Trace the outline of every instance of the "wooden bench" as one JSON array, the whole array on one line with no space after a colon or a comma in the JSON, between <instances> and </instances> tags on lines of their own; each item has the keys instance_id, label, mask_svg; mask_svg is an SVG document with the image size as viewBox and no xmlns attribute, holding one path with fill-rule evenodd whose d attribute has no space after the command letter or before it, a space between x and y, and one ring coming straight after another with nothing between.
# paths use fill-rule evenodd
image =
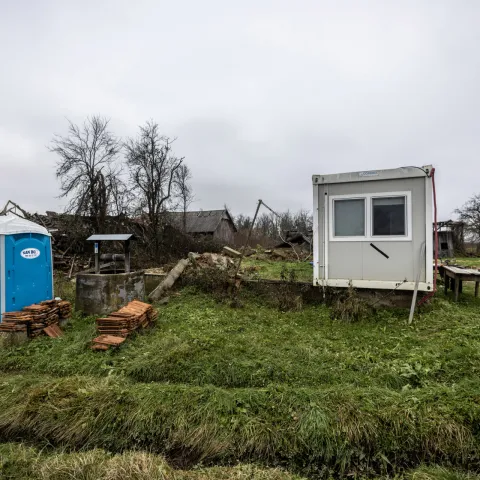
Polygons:
<instances>
[{"instance_id":1,"label":"wooden bench","mask_svg":"<svg viewBox=\"0 0 480 480\"><path fill-rule=\"evenodd\" d=\"M440 268L441 275L444 279L445 287L444 287L446 295L449 287L455 292L455 301L458 301L459 293L462 291L463 281L470 281L475 282L475 297L478 297L480 278L480 271L476 269L463 268L445 265Z\"/></svg>"}]
</instances>

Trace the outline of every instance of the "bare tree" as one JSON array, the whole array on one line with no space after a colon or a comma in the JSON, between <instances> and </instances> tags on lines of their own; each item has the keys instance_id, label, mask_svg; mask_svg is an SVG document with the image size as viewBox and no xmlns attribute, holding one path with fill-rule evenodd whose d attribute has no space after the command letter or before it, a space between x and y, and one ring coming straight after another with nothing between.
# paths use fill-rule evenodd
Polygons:
<instances>
[{"instance_id":1,"label":"bare tree","mask_svg":"<svg viewBox=\"0 0 480 480\"><path fill-rule=\"evenodd\" d=\"M239 231L243 230L247 230L250 228L252 220L248 215L240 214L235 217L235 223Z\"/></svg>"},{"instance_id":2,"label":"bare tree","mask_svg":"<svg viewBox=\"0 0 480 480\"><path fill-rule=\"evenodd\" d=\"M465 223L465 229L470 241L477 243L477 252L480 252L480 193L471 197L461 208L454 210L459 216L460 220Z\"/></svg>"},{"instance_id":3,"label":"bare tree","mask_svg":"<svg viewBox=\"0 0 480 480\"><path fill-rule=\"evenodd\" d=\"M69 197L69 203L65 211L81 215L90 215L94 221L95 232L101 232L105 225L105 220L111 206L113 193L121 188L120 175L121 167L117 161L117 157L121 149L120 141L108 130L109 120L100 116L94 116L86 119L81 127L69 121L68 134L65 136L55 135L48 150L58 155L56 175L61 181L61 197Z\"/></svg>"},{"instance_id":4,"label":"bare tree","mask_svg":"<svg viewBox=\"0 0 480 480\"><path fill-rule=\"evenodd\" d=\"M111 195L111 208L110 208L112 215L119 216L127 216L133 212L132 203L133 205L134 196L126 184L122 176L118 175L115 180L112 184Z\"/></svg>"},{"instance_id":5,"label":"bare tree","mask_svg":"<svg viewBox=\"0 0 480 480\"><path fill-rule=\"evenodd\" d=\"M188 208L193 201L194 197L190 181L192 177L191 172L188 166L183 163L177 169L174 176L174 180L176 195L179 199L183 214L183 229L185 233L186 228L187 212Z\"/></svg>"},{"instance_id":6,"label":"bare tree","mask_svg":"<svg viewBox=\"0 0 480 480\"><path fill-rule=\"evenodd\" d=\"M299 211L293 214L293 224L292 229L294 229L305 234L307 234L312 230L313 226L313 215L309 211L304 209L300 209Z\"/></svg>"},{"instance_id":7,"label":"bare tree","mask_svg":"<svg viewBox=\"0 0 480 480\"><path fill-rule=\"evenodd\" d=\"M285 241L288 232L296 231L308 235L312 228L313 218L310 212L306 210L300 210L294 214L289 211L276 213L268 212L263 212L258 215L251 237L253 244L257 243L266 246L271 246L280 241ZM238 231L237 240L239 244L243 243L246 233L249 229L252 221L250 217L239 213L235 220Z\"/></svg>"},{"instance_id":8,"label":"bare tree","mask_svg":"<svg viewBox=\"0 0 480 480\"><path fill-rule=\"evenodd\" d=\"M275 222L273 216L270 212L263 212L258 216L255 228L255 233L260 236L271 238L276 236L275 226Z\"/></svg>"},{"instance_id":9,"label":"bare tree","mask_svg":"<svg viewBox=\"0 0 480 480\"><path fill-rule=\"evenodd\" d=\"M134 139L128 139L125 144L126 154L126 163L128 168L133 191L137 197L138 205L141 211L146 213L150 231L155 237L155 244L158 249L158 235L161 218L161 214L165 212L173 194L175 174L182 164L183 158L176 157L172 151L172 140L160 134L158 124L149 120L145 125L140 127L140 132L138 137Z\"/></svg>"}]
</instances>

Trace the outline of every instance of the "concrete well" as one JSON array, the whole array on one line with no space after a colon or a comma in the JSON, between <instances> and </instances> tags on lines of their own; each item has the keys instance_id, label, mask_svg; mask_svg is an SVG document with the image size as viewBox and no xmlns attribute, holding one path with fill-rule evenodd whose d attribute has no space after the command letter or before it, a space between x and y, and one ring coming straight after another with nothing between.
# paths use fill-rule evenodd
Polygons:
<instances>
[{"instance_id":1,"label":"concrete well","mask_svg":"<svg viewBox=\"0 0 480 480\"><path fill-rule=\"evenodd\" d=\"M143 301L145 294L144 271L137 271L128 273L84 274L81 273L76 275L76 310L88 315L101 315L110 313L117 310L132 300L137 299Z\"/></svg>"}]
</instances>

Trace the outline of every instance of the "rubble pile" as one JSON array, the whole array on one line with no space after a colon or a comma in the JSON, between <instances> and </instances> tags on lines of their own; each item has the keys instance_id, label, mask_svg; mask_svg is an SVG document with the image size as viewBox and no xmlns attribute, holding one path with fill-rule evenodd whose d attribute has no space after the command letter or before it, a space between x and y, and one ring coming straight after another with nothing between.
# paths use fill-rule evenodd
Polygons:
<instances>
[{"instance_id":1,"label":"rubble pile","mask_svg":"<svg viewBox=\"0 0 480 480\"><path fill-rule=\"evenodd\" d=\"M215 267L221 270L227 270L235 265L235 261L231 258L221 254L211 253L206 253L200 254L194 253L190 253L189 258L193 266L203 268L208 268Z\"/></svg>"}]
</instances>

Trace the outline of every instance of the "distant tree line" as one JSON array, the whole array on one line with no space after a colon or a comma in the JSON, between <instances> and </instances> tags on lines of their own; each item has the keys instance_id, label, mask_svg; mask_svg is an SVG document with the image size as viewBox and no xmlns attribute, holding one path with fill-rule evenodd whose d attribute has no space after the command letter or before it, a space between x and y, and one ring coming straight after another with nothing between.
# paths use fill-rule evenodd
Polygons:
<instances>
[{"instance_id":1,"label":"distant tree line","mask_svg":"<svg viewBox=\"0 0 480 480\"><path fill-rule=\"evenodd\" d=\"M253 229L250 244L253 246L258 244L265 247L269 247L284 240L288 232L299 232L307 236L311 233L313 226L313 218L311 212L302 209L296 212L287 211L278 213L278 216L272 213L263 212L258 216ZM253 221L252 217L240 214L234 219L238 230L236 237L236 244L239 245L243 244Z\"/></svg>"}]
</instances>

